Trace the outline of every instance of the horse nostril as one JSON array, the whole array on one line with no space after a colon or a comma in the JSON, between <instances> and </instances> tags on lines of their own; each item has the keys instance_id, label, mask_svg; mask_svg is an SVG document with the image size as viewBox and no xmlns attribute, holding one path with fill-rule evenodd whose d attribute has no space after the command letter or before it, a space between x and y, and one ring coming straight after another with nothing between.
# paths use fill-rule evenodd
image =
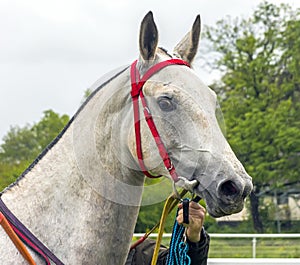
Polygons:
<instances>
[{"instance_id":1,"label":"horse nostril","mask_svg":"<svg viewBox=\"0 0 300 265\"><path fill-rule=\"evenodd\" d=\"M220 188L220 192L224 195L229 196L233 196L239 193L238 187L236 185L233 181L229 180L227 181L226 181L222 184Z\"/></svg>"}]
</instances>

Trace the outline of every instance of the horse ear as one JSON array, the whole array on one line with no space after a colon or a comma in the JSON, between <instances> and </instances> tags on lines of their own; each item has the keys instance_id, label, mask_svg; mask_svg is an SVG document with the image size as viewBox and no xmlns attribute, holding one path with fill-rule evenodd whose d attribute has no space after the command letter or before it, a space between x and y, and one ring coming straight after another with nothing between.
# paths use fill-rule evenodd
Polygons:
<instances>
[{"instance_id":1,"label":"horse ear","mask_svg":"<svg viewBox=\"0 0 300 265\"><path fill-rule=\"evenodd\" d=\"M140 54L144 60L149 60L154 59L157 46L158 42L158 31L154 21L152 12L150 10L144 18L141 23L139 41Z\"/></svg>"},{"instance_id":2,"label":"horse ear","mask_svg":"<svg viewBox=\"0 0 300 265\"><path fill-rule=\"evenodd\" d=\"M195 20L191 31L187 33L183 39L178 43L174 49L174 55L190 63L192 62L197 52L198 48L199 41L201 28L201 24L200 15L198 15Z\"/></svg>"}]
</instances>

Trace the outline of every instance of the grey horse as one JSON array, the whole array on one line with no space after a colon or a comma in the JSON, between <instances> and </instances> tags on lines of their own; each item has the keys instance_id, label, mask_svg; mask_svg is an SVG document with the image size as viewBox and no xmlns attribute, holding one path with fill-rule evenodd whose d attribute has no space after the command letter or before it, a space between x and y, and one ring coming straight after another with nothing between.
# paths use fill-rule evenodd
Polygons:
<instances>
[{"instance_id":1,"label":"grey horse","mask_svg":"<svg viewBox=\"0 0 300 265\"><path fill-rule=\"evenodd\" d=\"M123 67L98 84L92 94L61 133L32 164L17 181L2 192L1 198L10 210L50 249L66 264L82 264L121 265L125 263L140 206L145 176L138 165L133 117L131 93L130 67ZM193 69L183 65L171 65L157 72L144 84L143 91L158 131L181 180L196 184L189 187L192 192L204 198L209 214L214 217L218 217L242 211L245 198L252 189L251 179L234 154L221 131L215 115L217 102L216 94L201 81ZM158 31L150 11L141 22L139 41L140 55L138 59L137 67L142 76L152 65L173 58L179 58L191 64L197 53L200 33L200 16L197 17L191 30L175 48L171 56L164 49L158 48ZM160 156L154 140L143 116L141 107L141 121L142 150L145 167L152 174L170 177ZM0 256L1 264L27 264L6 235L0 228ZM31 253L38 264L42 264L40 257Z\"/></svg>"}]
</instances>

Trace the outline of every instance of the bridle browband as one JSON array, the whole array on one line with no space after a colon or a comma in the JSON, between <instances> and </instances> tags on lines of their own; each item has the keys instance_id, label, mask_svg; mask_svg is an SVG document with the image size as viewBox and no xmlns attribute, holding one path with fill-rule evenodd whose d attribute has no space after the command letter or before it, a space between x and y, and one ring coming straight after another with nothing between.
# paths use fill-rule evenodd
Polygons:
<instances>
[{"instance_id":1,"label":"bridle browband","mask_svg":"<svg viewBox=\"0 0 300 265\"><path fill-rule=\"evenodd\" d=\"M164 68L171 65L184 65L190 67L190 66L186 61L179 59L168 59L170 60L163 61L156 64L146 71L146 73L141 77L139 72L137 68L137 60L132 63L131 68L131 88L132 86L131 95L133 104L134 120L135 133L136 143L136 149L138 161L140 167L142 171L147 177L152 178L156 178L161 177L161 175L155 176L150 173L146 168L143 159L141 139L140 122L139 99L140 97L143 108L145 119L155 141L160 155L166 168L168 171L174 182L178 182L179 177L171 160L164 144L155 125L152 115L150 111L143 93L143 87L146 82L150 77Z\"/></svg>"}]
</instances>

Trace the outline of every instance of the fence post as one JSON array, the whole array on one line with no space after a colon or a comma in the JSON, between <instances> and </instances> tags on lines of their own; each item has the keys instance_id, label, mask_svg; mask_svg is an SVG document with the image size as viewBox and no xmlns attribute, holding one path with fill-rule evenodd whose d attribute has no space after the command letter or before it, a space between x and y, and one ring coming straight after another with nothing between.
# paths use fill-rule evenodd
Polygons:
<instances>
[{"instance_id":1,"label":"fence post","mask_svg":"<svg viewBox=\"0 0 300 265\"><path fill-rule=\"evenodd\" d=\"M252 242L252 258L254 258L255 260L256 256L256 245L257 241L256 237L253 237Z\"/></svg>"}]
</instances>

